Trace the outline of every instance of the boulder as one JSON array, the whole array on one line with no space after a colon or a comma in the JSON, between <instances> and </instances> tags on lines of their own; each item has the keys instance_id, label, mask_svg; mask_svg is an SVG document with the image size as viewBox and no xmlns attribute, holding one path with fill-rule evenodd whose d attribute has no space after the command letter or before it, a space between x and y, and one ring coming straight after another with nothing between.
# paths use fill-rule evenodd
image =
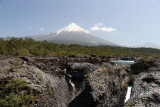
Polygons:
<instances>
[{"instance_id":1,"label":"boulder","mask_svg":"<svg viewBox=\"0 0 160 107\"><path fill-rule=\"evenodd\" d=\"M160 59L153 58L149 60L140 60L134 64L132 66L131 64L131 69L133 73L133 75L136 75L143 72L149 72L156 71L160 71Z\"/></svg>"}]
</instances>

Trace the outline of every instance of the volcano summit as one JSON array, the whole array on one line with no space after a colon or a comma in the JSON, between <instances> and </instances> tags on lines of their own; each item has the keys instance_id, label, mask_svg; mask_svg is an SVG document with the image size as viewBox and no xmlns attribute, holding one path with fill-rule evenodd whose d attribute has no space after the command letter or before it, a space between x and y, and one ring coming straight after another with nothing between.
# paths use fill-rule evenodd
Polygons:
<instances>
[{"instance_id":1,"label":"volcano summit","mask_svg":"<svg viewBox=\"0 0 160 107\"><path fill-rule=\"evenodd\" d=\"M42 35L31 36L30 38L32 38L37 41L41 41L45 40L47 41L56 43L61 44L74 44L85 45L91 46L106 45L113 46L117 45L111 42L100 38L96 36L91 34L86 30L85 30L76 24L74 23L72 23L67 26L55 32L50 33Z\"/></svg>"}]
</instances>

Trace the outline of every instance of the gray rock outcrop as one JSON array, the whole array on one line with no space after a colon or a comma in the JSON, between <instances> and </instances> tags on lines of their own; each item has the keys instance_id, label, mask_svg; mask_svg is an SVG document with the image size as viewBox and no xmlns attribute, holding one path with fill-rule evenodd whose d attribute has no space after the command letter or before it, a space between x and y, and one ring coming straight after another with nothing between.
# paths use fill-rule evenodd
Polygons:
<instances>
[{"instance_id":1,"label":"gray rock outcrop","mask_svg":"<svg viewBox=\"0 0 160 107\"><path fill-rule=\"evenodd\" d=\"M115 64L110 64L108 61L108 57L84 56L86 57L50 57L46 58L30 57L26 57L0 56L0 81L6 78L17 79L24 79L28 86L32 87L34 91L35 96L35 100L32 104L33 107L73 107L123 107L127 88L129 80L129 76L130 68L129 66L115 66Z\"/></svg>"},{"instance_id":2,"label":"gray rock outcrop","mask_svg":"<svg viewBox=\"0 0 160 107\"><path fill-rule=\"evenodd\" d=\"M141 73L135 77L133 84L133 87L131 92L131 96L129 100L130 101L127 101L125 105L126 105L126 107L155 107L160 107L160 72L158 71L153 71L155 72L145 73Z\"/></svg>"},{"instance_id":3,"label":"gray rock outcrop","mask_svg":"<svg viewBox=\"0 0 160 107\"><path fill-rule=\"evenodd\" d=\"M112 66L109 64L108 64L104 67L100 68L97 70L90 73L89 74L86 80L85 89L70 103L68 107L123 107L127 88L129 80L128 76L127 75L126 68L120 67L122 68L118 69L117 68Z\"/></svg>"}]
</instances>

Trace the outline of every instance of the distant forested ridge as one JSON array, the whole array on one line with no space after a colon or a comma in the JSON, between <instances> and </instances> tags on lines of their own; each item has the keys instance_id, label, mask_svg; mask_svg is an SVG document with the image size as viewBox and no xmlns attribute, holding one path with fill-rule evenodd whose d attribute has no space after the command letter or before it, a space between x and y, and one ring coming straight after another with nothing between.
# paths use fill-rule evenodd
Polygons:
<instances>
[{"instance_id":1,"label":"distant forested ridge","mask_svg":"<svg viewBox=\"0 0 160 107\"><path fill-rule=\"evenodd\" d=\"M0 54L9 55L18 55L31 54L39 56L54 55L60 56L77 55L83 55L94 54L100 56L160 56L160 51L159 49L145 48L130 48L124 47L106 46L83 46L75 44L69 45L61 44L57 44L45 41L39 42L32 40L34 39L26 38L25 39L19 38L11 38L7 40L5 40L1 38L0 41Z\"/></svg>"}]
</instances>

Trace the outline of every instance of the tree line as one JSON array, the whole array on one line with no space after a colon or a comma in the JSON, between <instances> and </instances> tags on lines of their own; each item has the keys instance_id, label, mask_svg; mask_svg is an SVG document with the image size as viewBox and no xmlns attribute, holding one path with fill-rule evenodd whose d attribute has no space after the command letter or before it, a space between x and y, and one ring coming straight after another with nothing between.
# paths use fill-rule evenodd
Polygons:
<instances>
[{"instance_id":1,"label":"tree line","mask_svg":"<svg viewBox=\"0 0 160 107\"><path fill-rule=\"evenodd\" d=\"M57 44L50 42L44 41L38 42L40 41L34 41L33 39L29 38L21 39L23 38L11 38L6 40L2 38L0 40L0 54L9 55L14 55L19 56L17 55L31 54L39 56L45 56L49 55L64 56L75 55L79 56L82 55L82 56L90 54L94 54L100 56L160 56L160 51L159 49L147 48L132 48L113 46L83 46L75 44L68 45L64 44Z\"/></svg>"}]
</instances>

